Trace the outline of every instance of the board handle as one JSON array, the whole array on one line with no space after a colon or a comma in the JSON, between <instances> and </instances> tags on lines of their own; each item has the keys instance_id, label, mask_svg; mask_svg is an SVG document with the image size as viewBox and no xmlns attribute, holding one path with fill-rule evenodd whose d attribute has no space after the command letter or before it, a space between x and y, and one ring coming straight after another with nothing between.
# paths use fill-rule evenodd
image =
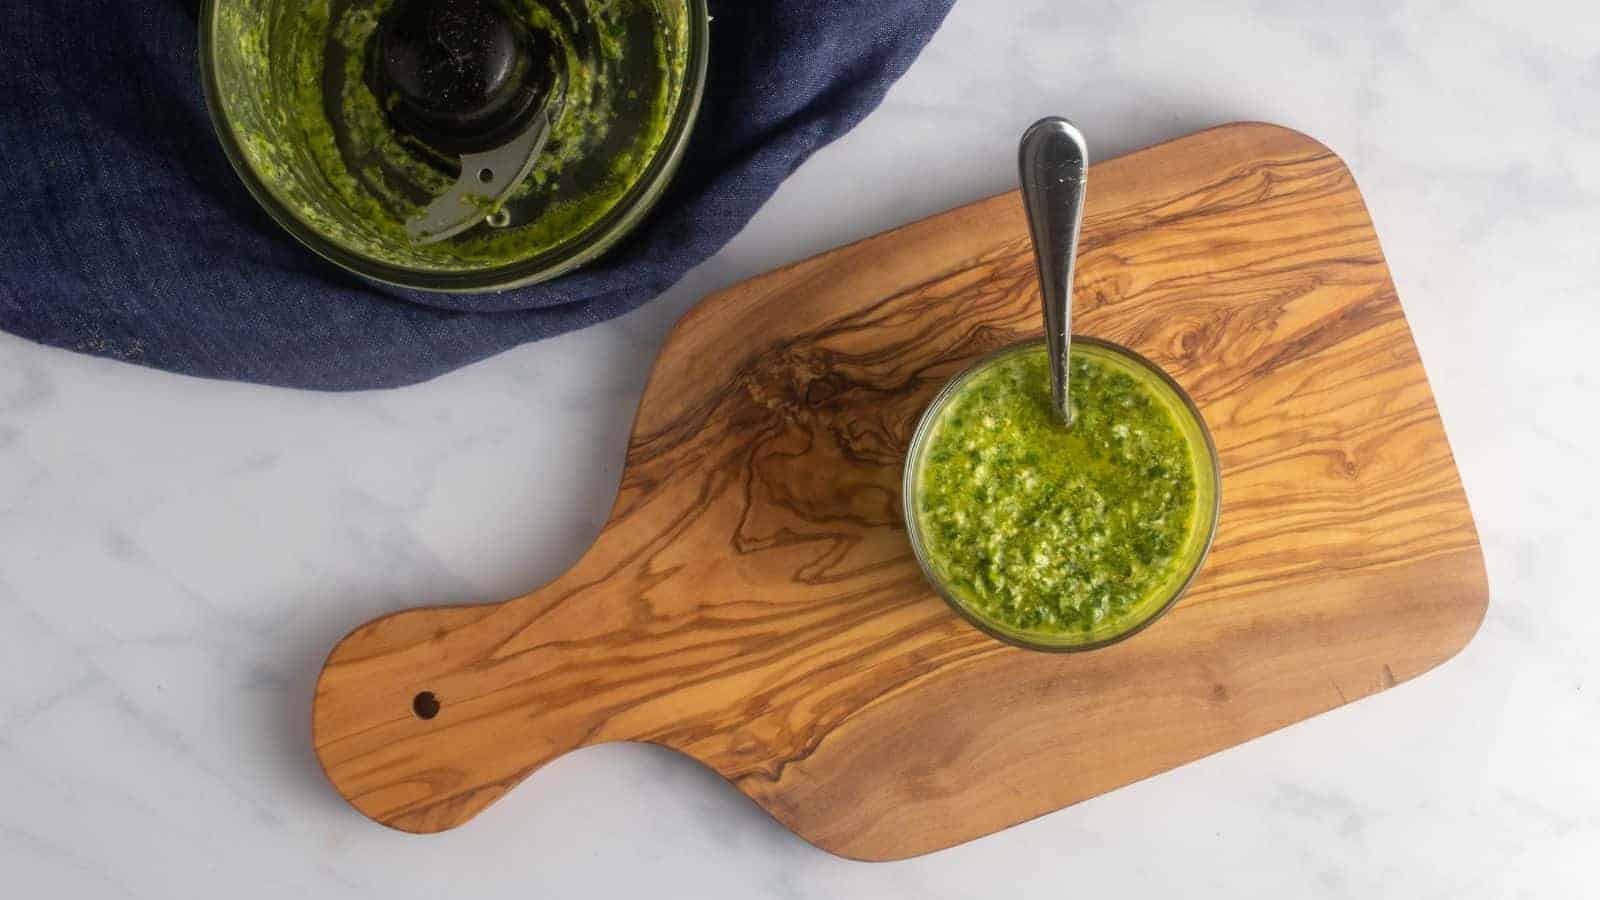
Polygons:
<instances>
[{"instance_id":1,"label":"board handle","mask_svg":"<svg viewBox=\"0 0 1600 900\"><path fill-rule=\"evenodd\" d=\"M409 832L437 832L463 824L545 763L581 745L629 736L604 727L624 696L614 686L625 685L627 630L608 620L609 598L584 596L593 590L547 590L501 604L414 609L385 616L355 629L333 648L319 677L313 709L313 746L334 788L362 813L385 825Z\"/></svg>"}]
</instances>

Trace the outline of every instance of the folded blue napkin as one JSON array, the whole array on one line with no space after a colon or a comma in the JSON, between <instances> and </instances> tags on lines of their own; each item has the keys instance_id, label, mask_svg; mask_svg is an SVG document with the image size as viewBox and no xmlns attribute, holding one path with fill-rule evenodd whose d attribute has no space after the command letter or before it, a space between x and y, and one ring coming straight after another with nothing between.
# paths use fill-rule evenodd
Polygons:
<instances>
[{"instance_id":1,"label":"folded blue napkin","mask_svg":"<svg viewBox=\"0 0 1600 900\"><path fill-rule=\"evenodd\" d=\"M295 387L336 390L411 384L518 345L610 319L656 296L729 241L801 161L860 122L914 59L941 22L954 0L714 0L709 81L700 118L678 175L659 205L633 234L594 265L550 283L497 294L439 295L377 285L345 272L300 246L259 209L231 169L213 135L198 80L196 0L2 0L0 9L0 214L0 329L46 344L182 373Z\"/></svg>"}]
</instances>

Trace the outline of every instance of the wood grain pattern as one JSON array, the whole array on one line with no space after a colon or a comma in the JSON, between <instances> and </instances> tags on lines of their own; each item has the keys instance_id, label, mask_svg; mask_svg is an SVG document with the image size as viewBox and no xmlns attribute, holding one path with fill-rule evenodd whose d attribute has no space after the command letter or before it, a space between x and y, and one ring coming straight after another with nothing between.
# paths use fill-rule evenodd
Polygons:
<instances>
[{"instance_id":1,"label":"wood grain pattern","mask_svg":"<svg viewBox=\"0 0 1600 900\"><path fill-rule=\"evenodd\" d=\"M1076 330L1127 344L1162 365L1192 394L1214 432L1223 468L1222 527L1202 575L1176 610L1135 639L1087 654L1051 655L1010 648L977 633L921 581L903 531L899 492L903 457L917 417L942 383L976 355L1039 332L1037 290L1020 202L1014 193L972 204L755 279L703 301L672 332L641 402L618 499L601 537L573 569L539 591L498 605L410 610L358 627L330 653L313 707L315 748L335 788L367 816L399 829L426 833L460 825L548 761L581 745L650 740L704 762L808 841L849 858L892 859L928 852L995 831L1268 732L1409 679L1455 654L1477 630L1488 594L1475 527L1414 345L1359 191L1341 160L1310 138L1268 125L1225 126L1093 167L1074 309ZM412 713L417 692L432 691L442 706L431 720Z\"/></svg>"}]
</instances>

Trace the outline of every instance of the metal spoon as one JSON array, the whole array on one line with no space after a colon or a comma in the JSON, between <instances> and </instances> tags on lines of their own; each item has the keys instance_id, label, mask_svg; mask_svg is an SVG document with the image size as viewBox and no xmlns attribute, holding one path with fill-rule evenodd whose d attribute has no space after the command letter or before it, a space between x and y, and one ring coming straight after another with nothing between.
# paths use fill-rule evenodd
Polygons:
<instances>
[{"instance_id":1,"label":"metal spoon","mask_svg":"<svg viewBox=\"0 0 1600 900\"><path fill-rule=\"evenodd\" d=\"M1064 424L1070 427L1073 417L1069 397L1071 292L1082 214L1089 154L1083 135L1073 123L1061 117L1047 117L1033 124L1022 136L1019 152L1020 179L1040 282L1047 348L1050 358L1053 406Z\"/></svg>"}]
</instances>

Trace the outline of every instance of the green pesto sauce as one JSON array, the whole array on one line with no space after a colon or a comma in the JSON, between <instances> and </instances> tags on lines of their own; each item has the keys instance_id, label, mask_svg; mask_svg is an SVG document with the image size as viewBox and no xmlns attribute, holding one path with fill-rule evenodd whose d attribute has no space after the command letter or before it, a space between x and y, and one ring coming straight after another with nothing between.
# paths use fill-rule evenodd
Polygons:
<instances>
[{"instance_id":1,"label":"green pesto sauce","mask_svg":"<svg viewBox=\"0 0 1600 900\"><path fill-rule=\"evenodd\" d=\"M1195 465L1190 446L1169 405L1150 385L1093 352L1073 348L1069 394L1076 414L1072 428L1063 428L1052 413L1046 353L1042 345L1001 356L967 379L944 405L925 441L914 509L929 564L970 612L1007 630L1048 635L1118 632L1139 624L1169 596L1197 526Z\"/></svg>"},{"instance_id":2,"label":"green pesto sauce","mask_svg":"<svg viewBox=\"0 0 1600 900\"><path fill-rule=\"evenodd\" d=\"M685 0L510 0L511 7L554 41L567 82L548 143L528 178L501 205L511 224L500 229L482 225L435 245L413 244L404 223L455 183L460 165L397 132L363 74L368 45L392 0L222 0L216 25L219 93L231 127L251 167L273 195L293 215L336 245L365 257L404 268L444 272L481 270L571 247L629 194L661 151L684 94L689 35Z\"/></svg>"}]
</instances>

